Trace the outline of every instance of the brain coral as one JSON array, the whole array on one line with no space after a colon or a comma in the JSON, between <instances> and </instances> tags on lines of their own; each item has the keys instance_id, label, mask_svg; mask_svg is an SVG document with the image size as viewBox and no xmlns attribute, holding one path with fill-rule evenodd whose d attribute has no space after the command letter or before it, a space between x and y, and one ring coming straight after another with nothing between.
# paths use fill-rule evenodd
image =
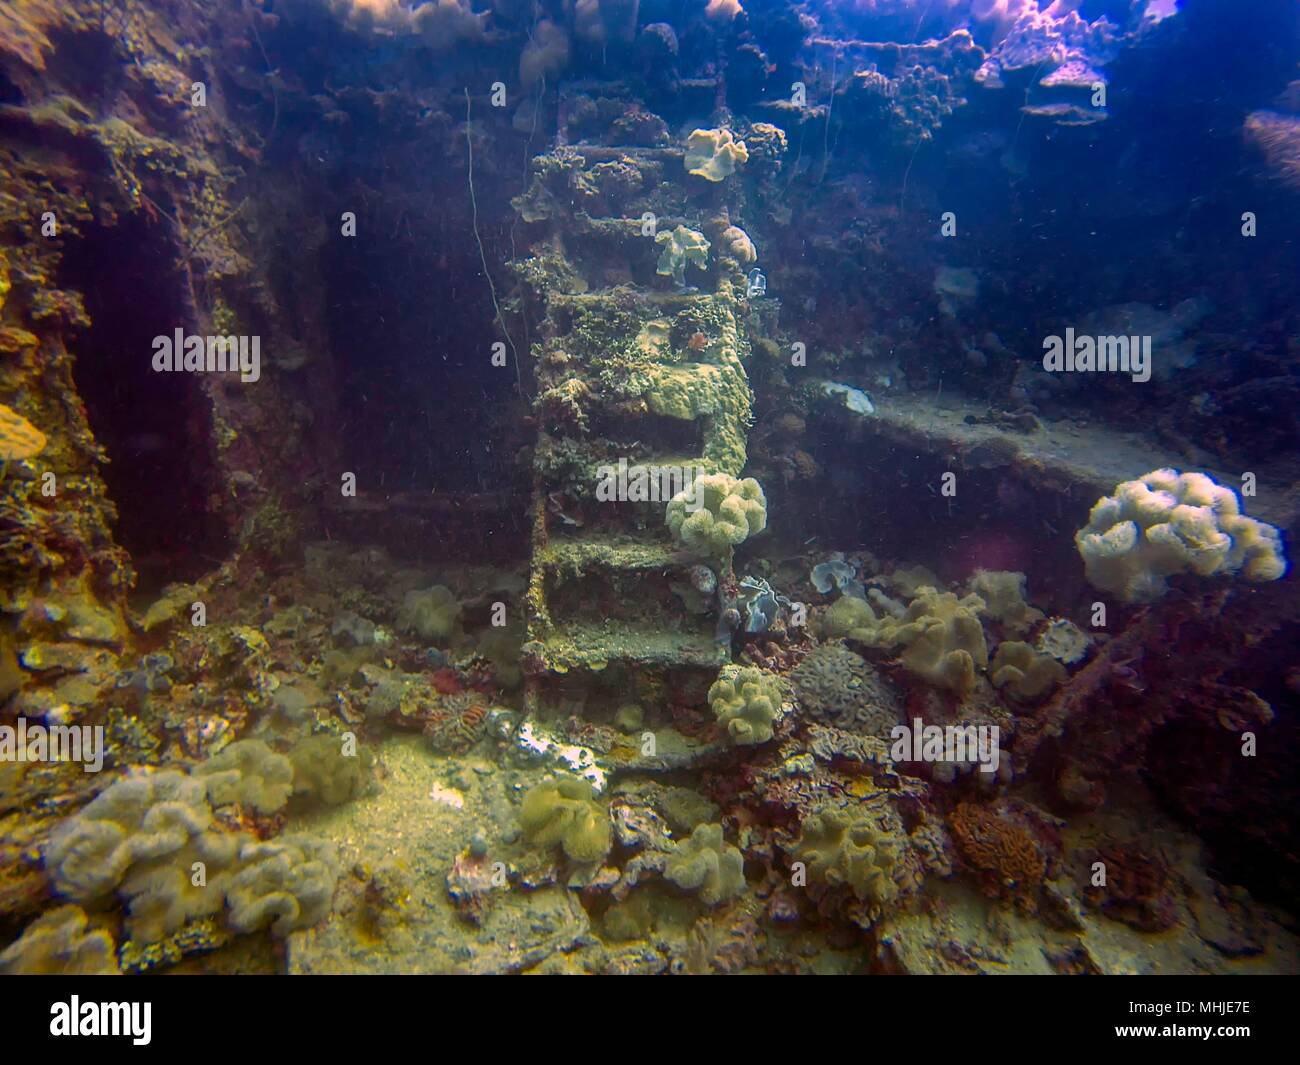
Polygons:
<instances>
[{"instance_id":1,"label":"brain coral","mask_svg":"<svg viewBox=\"0 0 1300 1065\"><path fill-rule=\"evenodd\" d=\"M688 138L685 159L685 168L691 174L713 182L720 182L736 171L737 165L747 162L749 157L744 141L736 141L731 131L723 129L696 129Z\"/></svg>"},{"instance_id":2,"label":"brain coral","mask_svg":"<svg viewBox=\"0 0 1300 1065\"><path fill-rule=\"evenodd\" d=\"M561 845L566 855L574 861L587 863L603 860L611 846L611 830L608 812L593 797L591 784L583 778L566 776L536 784L525 793L520 818L524 832L531 841L543 846Z\"/></svg>"},{"instance_id":3,"label":"brain coral","mask_svg":"<svg viewBox=\"0 0 1300 1065\"><path fill-rule=\"evenodd\" d=\"M800 706L809 714L838 728L888 738L891 730L901 720L903 708L899 692L860 656L838 643L824 644L807 656L791 674Z\"/></svg>"},{"instance_id":4,"label":"brain coral","mask_svg":"<svg viewBox=\"0 0 1300 1065\"><path fill-rule=\"evenodd\" d=\"M247 739L232 743L215 756L195 766L191 775L205 783L209 801L215 806L237 803L247 806L262 814L274 813L284 806L293 791L293 766L288 758L275 752L261 740Z\"/></svg>"},{"instance_id":5,"label":"brain coral","mask_svg":"<svg viewBox=\"0 0 1300 1065\"><path fill-rule=\"evenodd\" d=\"M687 839L679 843L667 860L664 876L683 890L696 891L703 902L711 906L735 897L744 890L743 859L739 850L725 842L721 824L700 824Z\"/></svg>"},{"instance_id":6,"label":"brain coral","mask_svg":"<svg viewBox=\"0 0 1300 1065\"><path fill-rule=\"evenodd\" d=\"M810 879L830 887L847 884L858 899L883 904L892 901L899 892L894 877L900 858L901 826L895 826L866 814L832 807L811 816L805 821L796 850L797 859L805 863Z\"/></svg>"},{"instance_id":7,"label":"brain coral","mask_svg":"<svg viewBox=\"0 0 1300 1065\"><path fill-rule=\"evenodd\" d=\"M962 857L971 868L985 879L987 887L993 891L1019 891L1038 888L1046 874L1046 860L1033 834L1025 827L989 808L972 803L959 803L947 818Z\"/></svg>"},{"instance_id":8,"label":"brain coral","mask_svg":"<svg viewBox=\"0 0 1300 1065\"><path fill-rule=\"evenodd\" d=\"M687 547L701 555L711 558L726 558L734 546L763 531L766 526L766 500L760 484L752 478L739 480L726 474L711 474L696 477L692 487L676 494L667 504L666 521L673 535Z\"/></svg>"},{"instance_id":9,"label":"brain coral","mask_svg":"<svg viewBox=\"0 0 1300 1065\"><path fill-rule=\"evenodd\" d=\"M1241 574L1250 582L1277 581L1287 571L1280 533L1272 526L1242 515L1236 495L1204 474L1161 469L1118 485L1113 496L1103 497L1092 509L1088 524L1076 534L1075 541L1084 561L1087 577L1094 586L1129 602L1151 601L1164 593L1169 576L1187 571L1201 576Z\"/></svg>"},{"instance_id":10,"label":"brain coral","mask_svg":"<svg viewBox=\"0 0 1300 1065\"><path fill-rule=\"evenodd\" d=\"M755 667L724 666L709 691L708 700L720 724L736 744L745 745L762 743L772 738L773 726L782 705L782 694L779 679Z\"/></svg>"}]
</instances>

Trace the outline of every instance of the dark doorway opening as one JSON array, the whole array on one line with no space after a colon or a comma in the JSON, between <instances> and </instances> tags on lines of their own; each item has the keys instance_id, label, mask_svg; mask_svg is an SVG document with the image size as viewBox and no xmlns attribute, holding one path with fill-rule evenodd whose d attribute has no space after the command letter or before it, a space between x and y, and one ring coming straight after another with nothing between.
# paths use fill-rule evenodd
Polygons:
<instances>
[{"instance_id":1,"label":"dark doorway opening","mask_svg":"<svg viewBox=\"0 0 1300 1065\"><path fill-rule=\"evenodd\" d=\"M512 336L513 350L500 330L474 236L465 219L440 216L394 221L382 215L360 219L362 230L397 234L391 242L336 238L322 254L328 337L337 380L337 445L343 469L356 473L358 492L383 509L363 530L370 539L397 532L403 553L418 556L429 552L459 558L522 557L527 553L531 471L528 448L535 440L514 359L528 357L525 337ZM506 270L495 261L492 268L500 292Z\"/></svg>"},{"instance_id":2,"label":"dark doorway opening","mask_svg":"<svg viewBox=\"0 0 1300 1065\"><path fill-rule=\"evenodd\" d=\"M215 483L209 405L201 375L153 372L153 338L182 328L191 333L195 328L185 311L173 251L163 231L139 216L126 218L114 227L92 225L83 229L64 257L59 284L83 293L92 328L70 346L75 353L74 377L94 434L110 459L101 472L118 513L114 537L131 555L140 577L138 593L151 594L168 582L192 580L222 561L228 546L227 529L207 505Z\"/></svg>"},{"instance_id":3,"label":"dark doorway opening","mask_svg":"<svg viewBox=\"0 0 1300 1065\"><path fill-rule=\"evenodd\" d=\"M432 489L453 492L500 491L508 475L506 427L522 413L512 351L499 349L501 365L493 365L493 344L504 344L471 232L446 234L446 243L415 241L405 244L347 241L327 254L323 264L327 287L330 342L339 370L341 451L348 468L366 472L369 482L395 492Z\"/></svg>"}]
</instances>

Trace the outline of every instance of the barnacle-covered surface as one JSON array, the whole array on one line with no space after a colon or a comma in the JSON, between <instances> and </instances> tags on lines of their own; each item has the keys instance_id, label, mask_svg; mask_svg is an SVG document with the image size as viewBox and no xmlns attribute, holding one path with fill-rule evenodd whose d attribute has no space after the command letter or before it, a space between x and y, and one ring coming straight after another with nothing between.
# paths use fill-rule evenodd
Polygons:
<instances>
[{"instance_id":1,"label":"barnacle-covered surface","mask_svg":"<svg viewBox=\"0 0 1300 1065\"><path fill-rule=\"evenodd\" d=\"M0 970L7 972L1100 973L1296 971L1299 599L1285 558L1300 512L1295 236L1300 100L1282 9L1210 0L1158 18L1143 5L905 3L589 4L16 0L0 11ZM1151 376L1045 371L1044 340L1070 329L1153 339ZM178 336L258 338L260 372L154 369L155 342ZM59 761L48 730L85 726L85 751ZM1230 40L1251 59L1209 72L1194 61Z\"/></svg>"}]
</instances>

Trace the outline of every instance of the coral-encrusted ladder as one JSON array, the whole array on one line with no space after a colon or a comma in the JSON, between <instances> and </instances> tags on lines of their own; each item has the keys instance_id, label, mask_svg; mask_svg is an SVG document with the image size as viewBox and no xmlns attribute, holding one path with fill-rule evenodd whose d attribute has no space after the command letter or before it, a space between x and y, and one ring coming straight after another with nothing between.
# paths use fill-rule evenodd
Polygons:
<instances>
[{"instance_id":1,"label":"coral-encrusted ladder","mask_svg":"<svg viewBox=\"0 0 1300 1065\"><path fill-rule=\"evenodd\" d=\"M532 511L532 551L524 658L528 711L574 698L661 705L684 671L708 682L729 658L728 644L717 640L717 600L692 591L689 570L696 561L677 550L664 523L665 502L597 502L596 489L600 466L674 467L738 475L744 463L752 397L742 359L749 351L742 324L743 275L731 259L707 276L721 275L715 292L665 290L652 270L659 251L642 231L643 201L617 205L629 214L573 210L574 189L597 188L609 166L651 172L682 165L679 150L576 145L536 158L532 186L515 204L527 221L545 220L549 235L531 242L532 255L513 264L526 286L542 339L532 345L538 384L539 441L535 454ZM649 284L601 285L610 263L633 263ZM661 211L660 229L692 221ZM669 206L686 213L685 195ZM657 182L657 206L669 186Z\"/></svg>"}]
</instances>

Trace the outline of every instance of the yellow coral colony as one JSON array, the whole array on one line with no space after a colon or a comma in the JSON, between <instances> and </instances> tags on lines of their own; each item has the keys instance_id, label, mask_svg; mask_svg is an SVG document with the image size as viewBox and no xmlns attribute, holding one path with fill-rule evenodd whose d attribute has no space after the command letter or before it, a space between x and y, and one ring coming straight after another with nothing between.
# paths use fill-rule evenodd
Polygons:
<instances>
[{"instance_id":1,"label":"yellow coral colony","mask_svg":"<svg viewBox=\"0 0 1300 1065\"><path fill-rule=\"evenodd\" d=\"M735 172L737 166L748 162L749 154L744 141L736 141L730 130L710 129L697 129L688 137L684 168L691 174L713 182L720 182Z\"/></svg>"},{"instance_id":2,"label":"yellow coral colony","mask_svg":"<svg viewBox=\"0 0 1300 1065\"><path fill-rule=\"evenodd\" d=\"M916 596L899 617L888 613L879 618L867 602L846 596L837 601L822 619L821 632L824 638L847 637L873 647L898 651L901 664L907 669L932 684L961 695L968 693L974 685L977 670L982 670L988 666L987 644L980 618L986 611L986 602L974 592L960 599L952 592L940 592L929 585L915 588Z\"/></svg>"},{"instance_id":3,"label":"yellow coral colony","mask_svg":"<svg viewBox=\"0 0 1300 1065\"><path fill-rule=\"evenodd\" d=\"M725 728L732 741L739 745L749 745L767 742L773 735L773 724L781 712L782 694L779 680L755 667L724 666L708 693L708 700L721 726Z\"/></svg>"},{"instance_id":4,"label":"yellow coral colony","mask_svg":"<svg viewBox=\"0 0 1300 1065\"><path fill-rule=\"evenodd\" d=\"M609 851L612 838L608 814L595 798L591 784L582 778L564 776L556 779L544 781L529 789L524 797L519 817L525 834L534 843L547 847L559 844L567 856L575 862L586 863L601 861Z\"/></svg>"},{"instance_id":5,"label":"yellow coral colony","mask_svg":"<svg viewBox=\"0 0 1300 1065\"><path fill-rule=\"evenodd\" d=\"M1242 574L1249 582L1277 581L1287 569L1279 530L1242 514L1235 493L1204 474L1161 469L1118 485L1113 496L1102 497L1091 511L1089 523L1074 537L1091 584L1127 602L1151 601L1164 593L1169 577L1186 571L1202 576Z\"/></svg>"},{"instance_id":6,"label":"yellow coral colony","mask_svg":"<svg viewBox=\"0 0 1300 1065\"><path fill-rule=\"evenodd\" d=\"M691 488L678 493L668 504L665 519L672 533L684 546L702 556L717 559L729 557L730 549L766 528L766 499L758 482L751 478L739 480L726 474L698 476Z\"/></svg>"},{"instance_id":7,"label":"yellow coral colony","mask_svg":"<svg viewBox=\"0 0 1300 1065\"><path fill-rule=\"evenodd\" d=\"M903 648L900 657L905 668L937 686L964 695L973 687L977 668L983 670L988 664L987 644L979 617L985 605L978 595L969 595L960 599L952 593L923 587L890 637L894 644ZM886 620L886 630L892 627L893 618Z\"/></svg>"}]
</instances>

